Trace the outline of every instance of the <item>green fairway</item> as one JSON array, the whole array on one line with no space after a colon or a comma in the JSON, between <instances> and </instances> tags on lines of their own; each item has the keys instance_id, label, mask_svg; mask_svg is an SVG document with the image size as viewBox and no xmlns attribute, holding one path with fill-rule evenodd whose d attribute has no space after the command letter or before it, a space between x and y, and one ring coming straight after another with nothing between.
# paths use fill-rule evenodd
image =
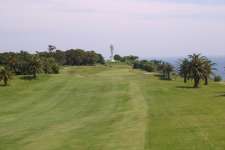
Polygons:
<instances>
[{"instance_id":1,"label":"green fairway","mask_svg":"<svg viewBox=\"0 0 225 150\"><path fill-rule=\"evenodd\" d=\"M142 71L134 70L124 65L115 65L111 67L100 66L90 67L66 67L57 75L41 75L35 80L27 80L23 79L19 76L10 81L9 86L5 87L0 86L0 150L225 150L225 85L215 83L196 89L190 88L192 83L185 84L179 79L172 81L166 81L160 80L152 74L146 74Z\"/></svg>"}]
</instances>

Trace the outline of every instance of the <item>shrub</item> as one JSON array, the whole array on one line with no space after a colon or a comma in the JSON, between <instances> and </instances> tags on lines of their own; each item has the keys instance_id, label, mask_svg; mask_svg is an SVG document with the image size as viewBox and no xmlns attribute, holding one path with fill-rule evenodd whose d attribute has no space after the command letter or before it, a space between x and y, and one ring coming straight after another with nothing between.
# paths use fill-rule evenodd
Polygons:
<instances>
[{"instance_id":1,"label":"shrub","mask_svg":"<svg viewBox=\"0 0 225 150\"><path fill-rule=\"evenodd\" d=\"M137 60L135 63L134 61L133 68L133 69L137 69L141 68L140 65L140 64Z\"/></svg>"},{"instance_id":2,"label":"shrub","mask_svg":"<svg viewBox=\"0 0 225 150\"><path fill-rule=\"evenodd\" d=\"M51 73L58 74L59 72L59 70L60 68L58 64L53 64L52 69L53 72Z\"/></svg>"},{"instance_id":3,"label":"shrub","mask_svg":"<svg viewBox=\"0 0 225 150\"><path fill-rule=\"evenodd\" d=\"M148 72L153 72L154 70L154 66L151 64L145 64L144 66L144 70Z\"/></svg>"},{"instance_id":4,"label":"shrub","mask_svg":"<svg viewBox=\"0 0 225 150\"><path fill-rule=\"evenodd\" d=\"M214 81L216 82L220 82L222 79L222 77L218 75L214 77Z\"/></svg>"},{"instance_id":5,"label":"shrub","mask_svg":"<svg viewBox=\"0 0 225 150\"><path fill-rule=\"evenodd\" d=\"M59 73L59 65L58 65L53 57L48 57L50 58L42 58L42 63L43 61L42 68L44 72L44 73L49 74L55 74Z\"/></svg>"}]
</instances>

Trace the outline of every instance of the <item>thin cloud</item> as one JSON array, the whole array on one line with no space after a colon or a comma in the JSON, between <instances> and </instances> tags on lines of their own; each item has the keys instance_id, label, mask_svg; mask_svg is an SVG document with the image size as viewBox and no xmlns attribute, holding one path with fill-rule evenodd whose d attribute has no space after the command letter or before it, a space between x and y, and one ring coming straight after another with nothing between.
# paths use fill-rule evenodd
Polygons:
<instances>
[{"instance_id":1,"label":"thin cloud","mask_svg":"<svg viewBox=\"0 0 225 150\"><path fill-rule=\"evenodd\" d=\"M225 37L225 6L219 1L207 1L214 4L209 5L201 1L175 1L171 2L164 0L157 1L155 0L68 0L21 0L19 1L11 0L0 1L0 49L27 49L36 48L40 49L51 43L56 43L63 48L79 47L89 49L98 49L102 50L107 49L109 44L114 43L121 49L121 53L127 54L132 53L141 54L146 53L157 54L162 53L166 55L171 53L169 52L164 53L166 49L180 55L185 48L187 53L192 49L200 49L204 52L221 54L225 47L223 40Z\"/></svg>"}]
</instances>

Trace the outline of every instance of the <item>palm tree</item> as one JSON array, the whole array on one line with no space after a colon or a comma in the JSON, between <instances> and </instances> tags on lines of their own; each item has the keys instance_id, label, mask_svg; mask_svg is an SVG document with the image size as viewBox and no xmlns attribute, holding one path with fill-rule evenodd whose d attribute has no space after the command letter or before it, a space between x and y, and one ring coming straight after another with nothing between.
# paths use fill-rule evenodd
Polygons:
<instances>
[{"instance_id":1,"label":"palm tree","mask_svg":"<svg viewBox=\"0 0 225 150\"><path fill-rule=\"evenodd\" d=\"M3 80L4 84L5 87L8 83L9 77L9 73L6 69L2 67L1 69L0 67L0 81Z\"/></svg>"},{"instance_id":2,"label":"palm tree","mask_svg":"<svg viewBox=\"0 0 225 150\"><path fill-rule=\"evenodd\" d=\"M170 74L173 70L174 67L170 64L165 62L164 62L158 66L158 70L162 72L162 78L164 79L171 80Z\"/></svg>"},{"instance_id":3,"label":"palm tree","mask_svg":"<svg viewBox=\"0 0 225 150\"><path fill-rule=\"evenodd\" d=\"M206 59L204 63L205 74L204 75L205 85L208 85L208 80L209 76L213 74L213 70L214 70L216 69L212 67L216 64L211 61L212 60Z\"/></svg>"},{"instance_id":4,"label":"palm tree","mask_svg":"<svg viewBox=\"0 0 225 150\"><path fill-rule=\"evenodd\" d=\"M178 67L178 71L181 76L184 77L184 83L186 83L187 82L190 69L190 61L186 58L182 60L181 61Z\"/></svg>"},{"instance_id":5,"label":"palm tree","mask_svg":"<svg viewBox=\"0 0 225 150\"><path fill-rule=\"evenodd\" d=\"M160 73L161 71L161 78L164 79L165 79L166 74L165 69L165 62L161 62L163 63L159 64L157 69Z\"/></svg>"},{"instance_id":6,"label":"palm tree","mask_svg":"<svg viewBox=\"0 0 225 150\"><path fill-rule=\"evenodd\" d=\"M167 63L165 64L165 68L164 68L167 75L167 80L171 80L171 76L170 75L174 68L171 64Z\"/></svg>"},{"instance_id":7,"label":"palm tree","mask_svg":"<svg viewBox=\"0 0 225 150\"><path fill-rule=\"evenodd\" d=\"M193 78L194 80L194 88L198 88L200 83L200 80L203 79L204 81L206 73L205 68L205 63L207 60L208 59L204 56L199 55L201 54L192 54L194 55L189 55L190 63L189 73L189 77Z\"/></svg>"}]
</instances>

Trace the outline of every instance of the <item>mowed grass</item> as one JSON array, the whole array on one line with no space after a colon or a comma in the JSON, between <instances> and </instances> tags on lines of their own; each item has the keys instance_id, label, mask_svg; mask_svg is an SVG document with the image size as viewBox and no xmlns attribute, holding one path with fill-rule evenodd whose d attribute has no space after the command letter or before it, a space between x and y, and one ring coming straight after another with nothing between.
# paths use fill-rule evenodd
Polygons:
<instances>
[{"instance_id":1,"label":"mowed grass","mask_svg":"<svg viewBox=\"0 0 225 150\"><path fill-rule=\"evenodd\" d=\"M180 79L173 81L162 81L153 75L145 74L141 71L131 69L127 66L117 65L110 67L103 66L85 67L65 67L59 75L40 75L37 80L26 80L16 77L10 82L10 86L4 87L0 87L0 150L221 150L225 149L225 85L215 83L211 83L208 87L203 86L199 89L191 89L191 83L185 86Z\"/></svg>"}]
</instances>

